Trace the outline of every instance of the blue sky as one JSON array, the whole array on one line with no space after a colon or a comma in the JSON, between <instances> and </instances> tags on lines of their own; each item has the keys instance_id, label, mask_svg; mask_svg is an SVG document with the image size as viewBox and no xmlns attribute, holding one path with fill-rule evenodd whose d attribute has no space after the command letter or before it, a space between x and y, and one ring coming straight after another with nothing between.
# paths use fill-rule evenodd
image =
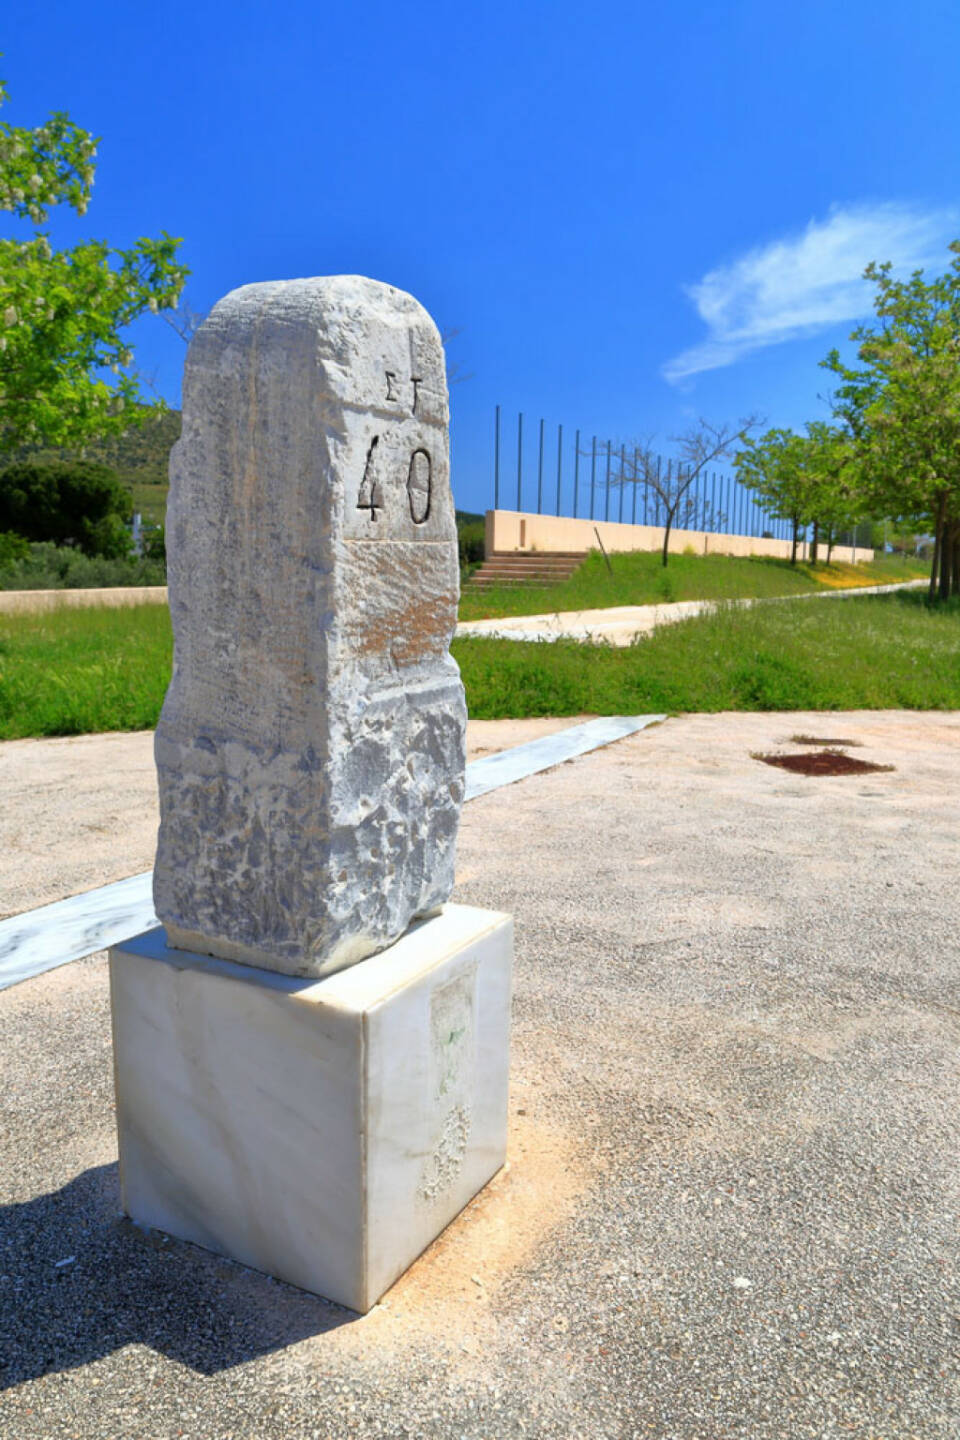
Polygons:
<instances>
[{"instance_id":1,"label":"blue sky","mask_svg":"<svg viewBox=\"0 0 960 1440\"><path fill-rule=\"evenodd\" d=\"M816 363L870 308L870 289L857 278L870 258L943 269L947 242L960 234L956 110L960 56L960 8L953 1L827 0L663 4L446 4L211 3L98 7L50 0L7 14L0 65L11 95L2 119L31 126L59 108L102 138L93 202L85 220L53 220L55 244L88 233L120 246L163 229L183 237L190 303L205 310L232 287L251 281L340 272L363 273L412 291L455 338L449 356L469 378L452 388L454 485L458 506L480 510L491 503L493 406L502 403L508 428L522 408L532 442L542 415L552 442L557 422L624 443L653 436L660 444L701 415L718 422L756 411L778 426L824 417L829 378ZM178 399L183 343L157 318L133 330L138 362L172 403Z\"/></svg>"}]
</instances>

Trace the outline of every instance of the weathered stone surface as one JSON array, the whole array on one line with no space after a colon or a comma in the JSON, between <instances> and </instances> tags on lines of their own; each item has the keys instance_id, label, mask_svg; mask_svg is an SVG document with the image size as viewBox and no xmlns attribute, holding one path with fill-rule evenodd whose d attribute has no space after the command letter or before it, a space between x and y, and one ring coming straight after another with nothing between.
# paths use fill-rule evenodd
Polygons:
<instances>
[{"instance_id":1,"label":"weathered stone surface","mask_svg":"<svg viewBox=\"0 0 960 1440\"><path fill-rule=\"evenodd\" d=\"M175 641L174 672L156 735L161 821L154 887L156 909L172 945L296 974L324 975L385 947L450 895L464 771L465 704L458 670L447 649L456 621L459 576L454 511L449 482L447 393L441 342L431 319L411 296L366 278L335 277L243 286L217 304L191 344L184 379L182 438L173 452L167 528L170 599Z\"/></svg>"}]
</instances>

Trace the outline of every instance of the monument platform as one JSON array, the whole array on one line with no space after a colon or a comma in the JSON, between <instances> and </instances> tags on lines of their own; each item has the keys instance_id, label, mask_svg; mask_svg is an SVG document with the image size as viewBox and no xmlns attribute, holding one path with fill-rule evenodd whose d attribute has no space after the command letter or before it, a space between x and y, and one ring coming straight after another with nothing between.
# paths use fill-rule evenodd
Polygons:
<instances>
[{"instance_id":1,"label":"monument platform","mask_svg":"<svg viewBox=\"0 0 960 1440\"><path fill-rule=\"evenodd\" d=\"M110 969L122 1202L133 1220L209 1249L365 1313L503 1164L506 1148L513 921L501 913L448 904L433 918L416 923L389 949L317 982L171 948L159 927L111 950Z\"/></svg>"}]
</instances>

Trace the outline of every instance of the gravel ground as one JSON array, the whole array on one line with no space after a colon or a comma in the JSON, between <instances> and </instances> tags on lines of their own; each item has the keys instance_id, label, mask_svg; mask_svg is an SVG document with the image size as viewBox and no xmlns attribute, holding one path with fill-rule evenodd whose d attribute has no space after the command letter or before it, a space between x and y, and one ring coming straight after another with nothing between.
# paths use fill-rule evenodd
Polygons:
<instances>
[{"instance_id":1,"label":"gravel ground","mask_svg":"<svg viewBox=\"0 0 960 1440\"><path fill-rule=\"evenodd\" d=\"M958 1102L960 1087L960 896L956 812L960 781L960 715L721 715L680 718L471 803L464 812L457 899L515 913L517 950L509 1165L364 1319L187 1245L140 1233L118 1216L106 971L102 956L48 973L0 995L0 1352L7 1389L0 1395L0 1435L23 1440L69 1437L216 1440L334 1437L659 1437L663 1440L901 1440L955 1440L960 1428ZM750 753L785 748L793 732L861 740L856 756L897 767L868 777L804 779L758 763Z\"/></svg>"},{"instance_id":2,"label":"gravel ground","mask_svg":"<svg viewBox=\"0 0 960 1440\"><path fill-rule=\"evenodd\" d=\"M159 819L152 730L54 739L0 742L0 919L147 870L153 865ZM578 723L576 718L536 718L524 720L469 721L467 742L468 760L517 745Z\"/></svg>"}]
</instances>

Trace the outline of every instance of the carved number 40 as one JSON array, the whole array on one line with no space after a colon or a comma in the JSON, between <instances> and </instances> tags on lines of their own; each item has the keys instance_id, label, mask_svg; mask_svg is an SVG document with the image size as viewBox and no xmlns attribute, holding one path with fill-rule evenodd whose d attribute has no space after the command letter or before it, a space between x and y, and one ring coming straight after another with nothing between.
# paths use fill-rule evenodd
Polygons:
<instances>
[{"instance_id":1,"label":"carved number 40","mask_svg":"<svg viewBox=\"0 0 960 1440\"><path fill-rule=\"evenodd\" d=\"M379 436L373 436L367 455L356 508L360 510L368 510L371 522L375 521L377 516L377 510L383 506L378 504L377 484L374 472L374 460L375 452L379 442Z\"/></svg>"}]
</instances>

